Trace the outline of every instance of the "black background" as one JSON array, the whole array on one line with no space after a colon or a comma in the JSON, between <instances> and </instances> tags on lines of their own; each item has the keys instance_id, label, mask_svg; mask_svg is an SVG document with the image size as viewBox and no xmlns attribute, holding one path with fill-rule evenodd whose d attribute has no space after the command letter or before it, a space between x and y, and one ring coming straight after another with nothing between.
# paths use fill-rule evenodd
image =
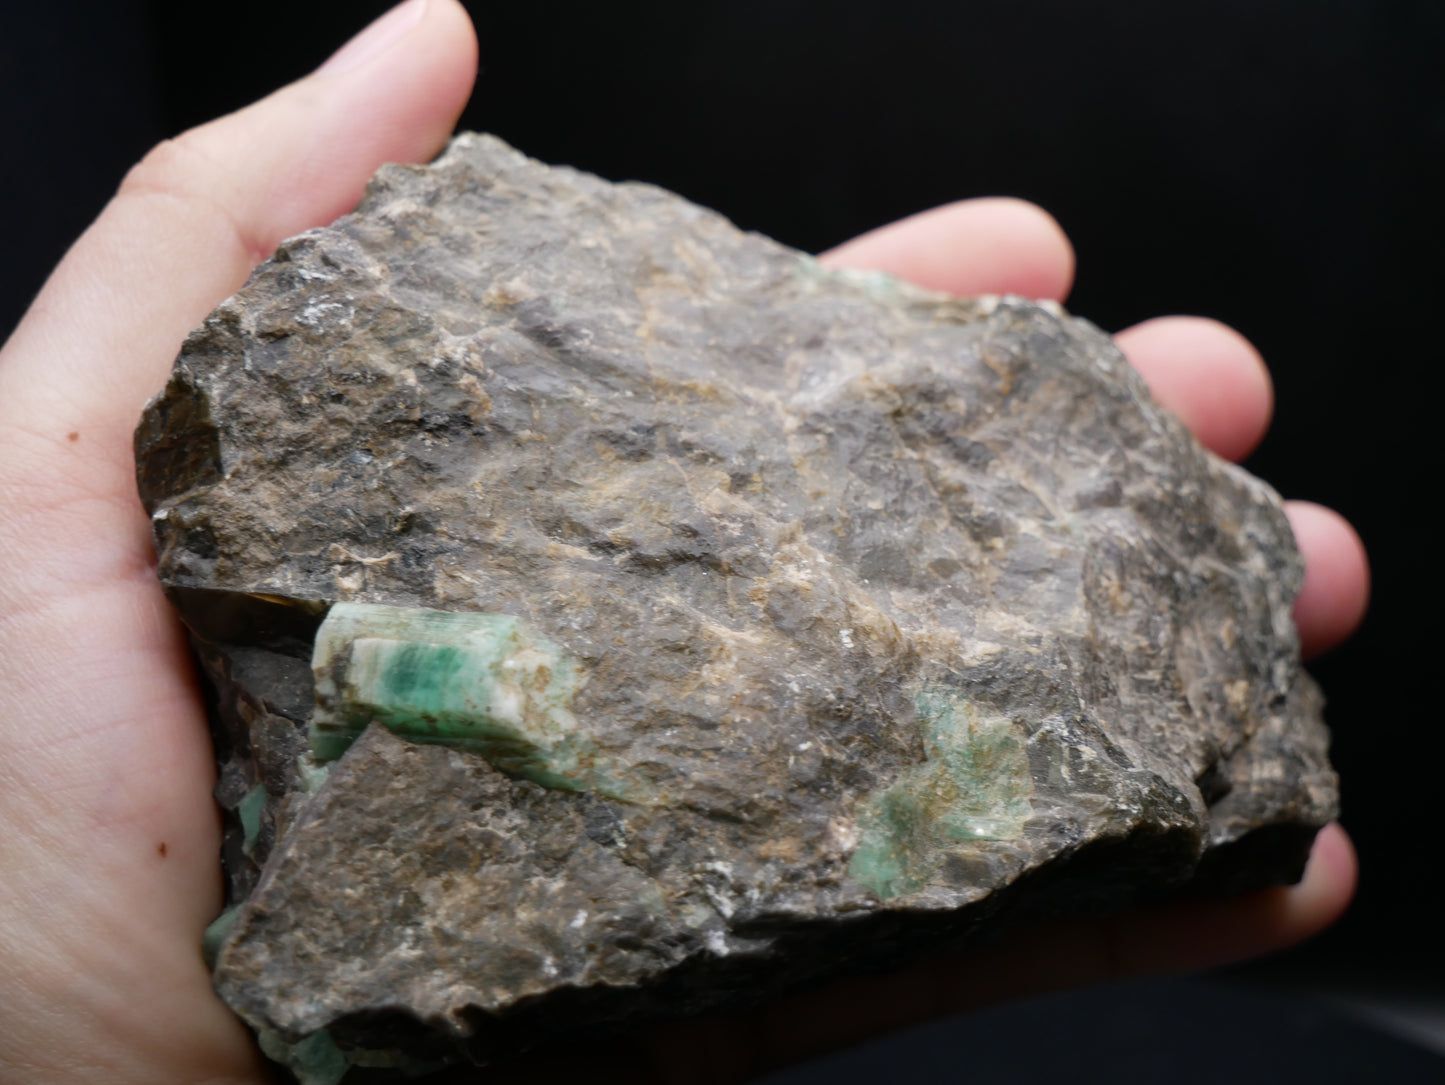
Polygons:
<instances>
[{"instance_id":1,"label":"black background","mask_svg":"<svg viewBox=\"0 0 1445 1085\"><path fill-rule=\"evenodd\" d=\"M915 210L969 195L1014 194L1037 201L1059 219L1076 244L1080 270L1069 308L1111 330L1164 312L1214 316L1244 331L1263 351L1276 377L1277 423L1249 466L1286 494L1331 504L1358 525L1374 560L1375 604L1358 638L1312 665L1327 692L1349 828L1361 852L1362 882L1356 907L1331 933L1250 973L1313 983L1440 992L1445 939L1436 892L1445 736L1440 724L1435 612L1442 603L1431 519L1440 503L1436 439L1445 152L1445 3L1416 0L741 0L710 2L616 0L613 4L469 4L482 40L483 74L463 125L496 132L533 156L668 186L786 242L813 251ZM0 11L0 125L6 164L0 184L0 336L8 332L46 272L151 142L255 98L318 64L340 41L388 5L374 0L254 0L241 6L180 0L93 0Z\"/></svg>"}]
</instances>

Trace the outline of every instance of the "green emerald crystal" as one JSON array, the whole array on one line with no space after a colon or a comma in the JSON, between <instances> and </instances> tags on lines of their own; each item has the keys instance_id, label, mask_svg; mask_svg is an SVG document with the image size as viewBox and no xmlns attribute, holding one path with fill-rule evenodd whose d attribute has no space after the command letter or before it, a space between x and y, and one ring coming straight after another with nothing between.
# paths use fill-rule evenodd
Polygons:
<instances>
[{"instance_id":1,"label":"green emerald crystal","mask_svg":"<svg viewBox=\"0 0 1445 1085\"><path fill-rule=\"evenodd\" d=\"M262 816L267 796L265 786L258 783L249 789L236 808L243 830L243 853L249 856L253 851L260 833Z\"/></svg>"},{"instance_id":2,"label":"green emerald crystal","mask_svg":"<svg viewBox=\"0 0 1445 1085\"><path fill-rule=\"evenodd\" d=\"M599 792L624 801L650 802L650 790L623 766L616 765L579 726L570 709L581 681L576 663L560 646L513 615L456 612L340 602L333 607L317 632L312 664L316 682L316 706L310 733L313 756L319 761L335 760L374 721L409 741L452 746L477 752L500 770L548 787Z\"/></svg>"},{"instance_id":3,"label":"green emerald crystal","mask_svg":"<svg viewBox=\"0 0 1445 1085\"><path fill-rule=\"evenodd\" d=\"M257 1035L258 1044L267 1057L291 1070L300 1085L339 1085L351 1066L350 1060L337 1046L326 1030L320 1030L295 1043L288 1043L270 1029L260 1029Z\"/></svg>"},{"instance_id":4,"label":"green emerald crystal","mask_svg":"<svg viewBox=\"0 0 1445 1085\"><path fill-rule=\"evenodd\" d=\"M923 740L925 762L903 773L892 785L865 798L858 807L859 844L850 861L849 875L885 899L917 891L929 883L952 849L970 840L1011 840L1021 835L1032 810L1032 779L1023 729L1008 718L980 713L961 691L929 685L915 695L914 704Z\"/></svg>"}]
</instances>

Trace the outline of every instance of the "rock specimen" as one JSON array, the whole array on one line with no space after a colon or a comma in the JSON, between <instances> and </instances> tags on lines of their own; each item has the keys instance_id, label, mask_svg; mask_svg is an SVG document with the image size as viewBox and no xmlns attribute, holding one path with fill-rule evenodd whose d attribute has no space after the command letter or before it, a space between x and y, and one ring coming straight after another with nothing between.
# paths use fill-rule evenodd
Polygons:
<instances>
[{"instance_id":1,"label":"rock specimen","mask_svg":"<svg viewBox=\"0 0 1445 1085\"><path fill-rule=\"evenodd\" d=\"M141 491L154 522L160 576L192 631L212 691L232 909L215 932L215 984L228 1003L312 1081L333 1080L347 1064L490 1059L546 1037L770 996L833 973L883 965L1015 916L1119 907L1184 888L1226 890L1293 880L1336 801L1317 691L1300 667L1290 610L1302 570L1277 499L1262 483L1205 452L1147 393L1105 334L1049 305L936 296L882 276L839 273L661 190L536 164L491 137L467 135L430 166L383 168L355 214L287 242L193 334L136 436Z\"/></svg>"}]
</instances>

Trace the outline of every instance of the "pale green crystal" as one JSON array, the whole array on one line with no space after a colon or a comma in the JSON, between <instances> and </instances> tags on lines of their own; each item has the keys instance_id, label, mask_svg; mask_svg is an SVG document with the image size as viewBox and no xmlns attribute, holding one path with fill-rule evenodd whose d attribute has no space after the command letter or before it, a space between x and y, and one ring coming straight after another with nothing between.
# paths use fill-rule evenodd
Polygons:
<instances>
[{"instance_id":1,"label":"pale green crystal","mask_svg":"<svg viewBox=\"0 0 1445 1085\"><path fill-rule=\"evenodd\" d=\"M326 1030L320 1030L295 1043L287 1043L271 1030L261 1029L257 1036L258 1044L268 1058L285 1066L293 1072L300 1085L338 1085L352 1065L347 1057L336 1045Z\"/></svg>"},{"instance_id":2,"label":"pale green crystal","mask_svg":"<svg viewBox=\"0 0 1445 1085\"><path fill-rule=\"evenodd\" d=\"M312 753L321 761L336 759L367 726L375 721L409 741L455 746L481 754L498 769L548 787L598 792L629 802L654 801L647 783L609 757L581 730L570 709L581 680L574 660L557 644L513 615L464 613L352 603L336 603L318 631L313 658L317 704L311 727Z\"/></svg>"},{"instance_id":3,"label":"pale green crystal","mask_svg":"<svg viewBox=\"0 0 1445 1085\"><path fill-rule=\"evenodd\" d=\"M262 816L266 800L266 790L264 785L257 784L249 789L236 808L243 830L243 853L249 856L253 851L259 835Z\"/></svg>"},{"instance_id":4,"label":"pale green crystal","mask_svg":"<svg viewBox=\"0 0 1445 1085\"><path fill-rule=\"evenodd\" d=\"M1031 811L1032 780L1022 729L1007 717L980 714L959 690L927 685L913 697L927 759L898 778L892 785L860 801L857 818L861 840L850 861L849 875L886 899L922 889L939 870L951 847L968 840L1008 840L1020 836Z\"/></svg>"},{"instance_id":5,"label":"pale green crystal","mask_svg":"<svg viewBox=\"0 0 1445 1085\"><path fill-rule=\"evenodd\" d=\"M226 909L214 920L209 924L203 934L202 943L202 953L208 967L213 967L223 942L224 942L241 910L241 905L238 904Z\"/></svg>"}]
</instances>

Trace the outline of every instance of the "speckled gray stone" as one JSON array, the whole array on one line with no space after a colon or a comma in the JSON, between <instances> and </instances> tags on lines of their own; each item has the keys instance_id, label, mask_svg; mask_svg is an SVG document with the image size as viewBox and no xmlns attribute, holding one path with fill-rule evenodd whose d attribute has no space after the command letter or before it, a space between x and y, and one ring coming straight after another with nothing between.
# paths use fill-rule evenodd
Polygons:
<instances>
[{"instance_id":1,"label":"speckled gray stone","mask_svg":"<svg viewBox=\"0 0 1445 1085\"><path fill-rule=\"evenodd\" d=\"M465 135L430 167L385 167L354 214L289 241L194 333L136 435L141 493L154 519L160 576L192 630L212 690L232 913L215 965L218 991L273 1046L312 1037L356 1060L491 1058L549 1036L767 997L835 973L888 963L1020 915L1117 908L1172 892L1256 887L1297 878L1314 832L1337 808L1317 690L1300 667L1290 611L1302 568L1277 498L1263 483L1206 452L1149 395L1104 333L1050 305L937 296L883 276L841 274L661 190L534 163L489 136ZM399 707L327 767L311 757L312 641L336 601L510 617L568 673L547 740L508 730L509 756L411 741Z\"/></svg>"}]
</instances>

